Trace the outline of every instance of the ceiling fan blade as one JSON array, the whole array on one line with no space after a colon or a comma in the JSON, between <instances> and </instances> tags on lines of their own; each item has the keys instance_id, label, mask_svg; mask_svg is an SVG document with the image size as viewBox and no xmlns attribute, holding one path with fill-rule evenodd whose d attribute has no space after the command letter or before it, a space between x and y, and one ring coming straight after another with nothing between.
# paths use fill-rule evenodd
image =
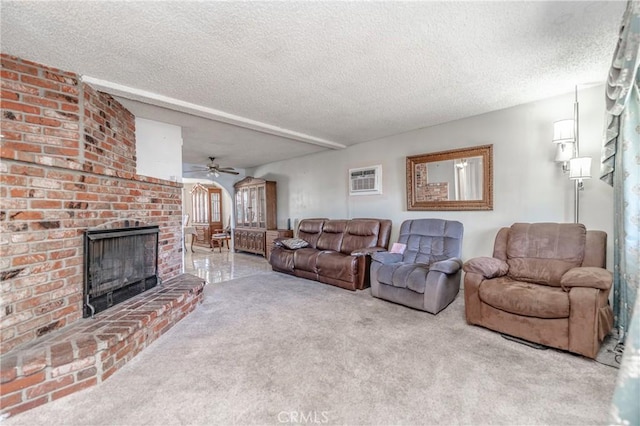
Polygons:
<instances>
[{"instance_id":1,"label":"ceiling fan blade","mask_svg":"<svg viewBox=\"0 0 640 426\"><path fill-rule=\"evenodd\" d=\"M205 166L201 169L190 170L182 173L207 173L207 175L213 175L218 176L218 173L224 173L236 175L240 173L235 171L234 167L220 167L215 161L216 157L210 156L208 158L210 162Z\"/></svg>"}]
</instances>

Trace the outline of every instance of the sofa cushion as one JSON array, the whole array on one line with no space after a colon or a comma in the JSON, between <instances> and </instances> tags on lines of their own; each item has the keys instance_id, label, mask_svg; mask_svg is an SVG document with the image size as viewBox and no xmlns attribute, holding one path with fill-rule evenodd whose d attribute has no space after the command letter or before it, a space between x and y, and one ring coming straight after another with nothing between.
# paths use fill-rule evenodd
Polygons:
<instances>
[{"instance_id":1,"label":"sofa cushion","mask_svg":"<svg viewBox=\"0 0 640 426\"><path fill-rule=\"evenodd\" d=\"M321 234L324 223L327 219L319 218L314 219L304 219L299 223L298 228L297 237L306 241L310 244L310 247L316 247L317 240Z\"/></svg>"},{"instance_id":2,"label":"sofa cushion","mask_svg":"<svg viewBox=\"0 0 640 426\"><path fill-rule=\"evenodd\" d=\"M431 263L435 261L447 259L449 257L443 254L444 242L444 238L440 237L436 237L416 235L410 235L406 242L407 247L403 254L403 262L422 263Z\"/></svg>"},{"instance_id":3,"label":"sofa cushion","mask_svg":"<svg viewBox=\"0 0 640 426\"><path fill-rule=\"evenodd\" d=\"M343 238L343 235L346 228L347 220L327 220L324 224L322 232L317 241L316 248L320 250L328 250L340 252Z\"/></svg>"},{"instance_id":4,"label":"sofa cushion","mask_svg":"<svg viewBox=\"0 0 640 426\"><path fill-rule=\"evenodd\" d=\"M562 275L570 269L581 265L583 260L586 240L586 230L583 224L551 223L517 223L511 226L508 237L506 251L509 268L508 276L515 280L531 282L555 286L559 286Z\"/></svg>"},{"instance_id":5,"label":"sofa cushion","mask_svg":"<svg viewBox=\"0 0 640 426\"><path fill-rule=\"evenodd\" d=\"M337 252L327 251L319 254L316 262L318 275L332 278L348 282L355 282L355 277L357 274L357 265L358 259L352 256L346 255Z\"/></svg>"},{"instance_id":6,"label":"sofa cushion","mask_svg":"<svg viewBox=\"0 0 640 426\"><path fill-rule=\"evenodd\" d=\"M378 235L380 228L380 221L368 219L352 219L347 223L343 238L341 249L341 252L345 254L349 254L356 250L363 248L375 247L378 240Z\"/></svg>"},{"instance_id":7,"label":"sofa cushion","mask_svg":"<svg viewBox=\"0 0 640 426\"><path fill-rule=\"evenodd\" d=\"M428 266L424 264L408 263L394 263L392 264L384 264L380 265L377 271L377 278L379 283L390 285L401 288L406 288L420 294L424 294L426 286L426 277L429 271Z\"/></svg>"},{"instance_id":8,"label":"sofa cushion","mask_svg":"<svg viewBox=\"0 0 640 426\"><path fill-rule=\"evenodd\" d=\"M294 268L293 259L294 251L284 249L280 247L274 247L271 253L269 261L273 268L279 270L283 271L292 272Z\"/></svg>"},{"instance_id":9,"label":"sofa cushion","mask_svg":"<svg viewBox=\"0 0 640 426\"><path fill-rule=\"evenodd\" d=\"M569 295L560 288L544 285L511 280L507 276L483 281L479 288L478 295L483 302L497 309L518 315L540 318L569 318Z\"/></svg>"},{"instance_id":10,"label":"sofa cushion","mask_svg":"<svg viewBox=\"0 0 640 426\"><path fill-rule=\"evenodd\" d=\"M319 250L311 248L301 248L293 252L293 259L294 269L298 269L310 272L317 273L316 262L317 262L317 258L320 252Z\"/></svg>"},{"instance_id":11,"label":"sofa cushion","mask_svg":"<svg viewBox=\"0 0 640 426\"><path fill-rule=\"evenodd\" d=\"M463 227L461 223L456 221L449 221L438 219L417 219L403 222L400 231L398 242L406 245L403 261L415 263L430 263L454 257L459 257Z\"/></svg>"},{"instance_id":12,"label":"sofa cushion","mask_svg":"<svg viewBox=\"0 0 640 426\"><path fill-rule=\"evenodd\" d=\"M297 238L289 238L287 239L282 239L278 241L278 244L280 244L285 247L293 250L308 247L309 243L305 240Z\"/></svg>"}]
</instances>

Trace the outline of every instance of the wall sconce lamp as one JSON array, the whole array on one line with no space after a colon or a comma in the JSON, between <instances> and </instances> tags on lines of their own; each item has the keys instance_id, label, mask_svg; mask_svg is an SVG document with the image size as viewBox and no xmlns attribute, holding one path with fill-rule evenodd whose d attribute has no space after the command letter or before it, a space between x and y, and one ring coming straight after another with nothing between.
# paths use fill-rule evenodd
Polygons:
<instances>
[{"instance_id":1,"label":"wall sconce lamp","mask_svg":"<svg viewBox=\"0 0 640 426\"><path fill-rule=\"evenodd\" d=\"M576 85L575 89L574 118L557 121L553 123L553 141L557 146L554 161L562 164L562 171L569 174L569 179L574 180L574 220L577 224L579 220L579 191L584 189L583 179L591 179L591 157L579 157L579 107Z\"/></svg>"},{"instance_id":2,"label":"wall sconce lamp","mask_svg":"<svg viewBox=\"0 0 640 426\"><path fill-rule=\"evenodd\" d=\"M562 163L562 171L566 174L569 170L569 160L575 156L575 121L572 119L563 119L565 120L556 121L553 126L553 141L556 145L556 151L555 162Z\"/></svg>"},{"instance_id":3,"label":"wall sconce lamp","mask_svg":"<svg viewBox=\"0 0 640 426\"><path fill-rule=\"evenodd\" d=\"M557 144L573 144L575 141L575 123L573 119L565 119L554 122L553 132L553 142Z\"/></svg>"},{"instance_id":4,"label":"wall sconce lamp","mask_svg":"<svg viewBox=\"0 0 640 426\"><path fill-rule=\"evenodd\" d=\"M583 179L591 179L591 167L592 157L575 157L570 159L569 172L569 178L572 180L577 180L578 185L579 189L583 189Z\"/></svg>"},{"instance_id":5,"label":"wall sconce lamp","mask_svg":"<svg viewBox=\"0 0 640 426\"><path fill-rule=\"evenodd\" d=\"M557 143L556 148L556 153L554 161L562 164L562 169L563 173L569 172L569 163L571 159L575 157L575 146L573 142L569 143Z\"/></svg>"}]
</instances>

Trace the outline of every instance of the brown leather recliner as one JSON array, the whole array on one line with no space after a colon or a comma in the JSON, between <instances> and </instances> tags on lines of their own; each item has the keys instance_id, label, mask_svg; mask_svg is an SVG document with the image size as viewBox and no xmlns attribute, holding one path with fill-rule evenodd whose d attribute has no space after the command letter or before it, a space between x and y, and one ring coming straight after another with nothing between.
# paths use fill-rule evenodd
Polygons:
<instances>
[{"instance_id":1,"label":"brown leather recliner","mask_svg":"<svg viewBox=\"0 0 640 426\"><path fill-rule=\"evenodd\" d=\"M601 342L610 331L613 323L613 313L608 301L608 296L613 280L612 273L606 270L606 233L599 231L587 231L583 224L533 223L517 223L508 228L502 228L496 236L493 257L482 257L471 259L464 264L464 291L466 320L470 324L479 325L506 334L544 345L595 358Z\"/></svg>"},{"instance_id":2,"label":"brown leather recliner","mask_svg":"<svg viewBox=\"0 0 640 426\"><path fill-rule=\"evenodd\" d=\"M273 270L337 286L351 290L360 290L370 286L369 271L371 253L388 249L392 221L385 219L358 218L349 220L305 219L301 221L298 227L297 237L307 242L307 247L291 249L278 245L274 246L269 260Z\"/></svg>"}]
</instances>

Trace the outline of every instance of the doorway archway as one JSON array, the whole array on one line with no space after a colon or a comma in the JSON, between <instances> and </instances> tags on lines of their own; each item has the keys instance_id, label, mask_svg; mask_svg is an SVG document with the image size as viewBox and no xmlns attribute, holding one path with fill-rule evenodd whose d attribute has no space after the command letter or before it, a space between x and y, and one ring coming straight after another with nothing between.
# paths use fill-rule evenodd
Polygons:
<instances>
[{"instance_id":1,"label":"doorway archway","mask_svg":"<svg viewBox=\"0 0 640 426\"><path fill-rule=\"evenodd\" d=\"M198 179L183 179L183 213L188 214L190 218L189 225L195 228L196 234L192 236L193 240L193 245L207 248L211 248L211 236L213 233L226 232L230 232L232 225L233 208L232 199L227 189L213 181Z\"/></svg>"}]
</instances>

